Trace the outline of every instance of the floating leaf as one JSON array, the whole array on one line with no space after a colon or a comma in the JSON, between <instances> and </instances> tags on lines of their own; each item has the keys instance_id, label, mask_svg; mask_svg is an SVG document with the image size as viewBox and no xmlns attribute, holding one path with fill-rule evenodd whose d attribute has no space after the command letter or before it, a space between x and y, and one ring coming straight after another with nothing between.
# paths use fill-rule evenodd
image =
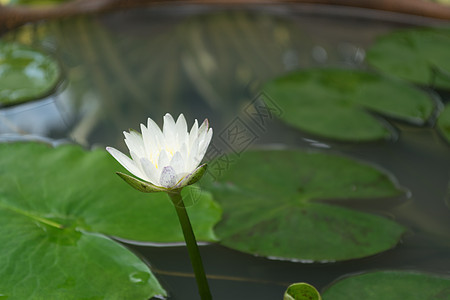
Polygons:
<instances>
[{"instance_id":1,"label":"floating leaf","mask_svg":"<svg viewBox=\"0 0 450 300\"><path fill-rule=\"evenodd\" d=\"M222 244L228 247L252 254L274 258L308 261L333 261L353 259L372 255L391 248L397 244L405 229L396 223L382 217L353 210L333 204L333 201L345 199L360 199L360 201L375 201L404 194L390 179L388 175L374 168L343 157L314 153L295 151L256 151L245 153L221 175L219 182L213 183L210 187L215 199L221 204L224 210L223 220L215 227Z\"/></svg>"},{"instance_id":2,"label":"floating leaf","mask_svg":"<svg viewBox=\"0 0 450 300\"><path fill-rule=\"evenodd\" d=\"M146 300L153 296L166 294L145 263L128 250L119 244L104 236L80 230L72 227L61 229L51 227L30 216L31 211L22 211L14 207L6 207L3 198L0 207L0 262L2 266L0 273L0 294L7 299L139 299Z\"/></svg>"},{"instance_id":3,"label":"floating leaf","mask_svg":"<svg viewBox=\"0 0 450 300\"><path fill-rule=\"evenodd\" d=\"M447 104L441 112L438 118L437 123L437 127L439 131L444 138L449 144L450 142L450 104Z\"/></svg>"},{"instance_id":4,"label":"floating leaf","mask_svg":"<svg viewBox=\"0 0 450 300\"><path fill-rule=\"evenodd\" d=\"M39 98L44 96L51 92L59 81L61 73L58 63L49 55L26 46L15 43L0 42L0 105L11 105L22 102Z\"/></svg>"},{"instance_id":5,"label":"floating leaf","mask_svg":"<svg viewBox=\"0 0 450 300\"><path fill-rule=\"evenodd\" d=\"M450 278L441 276L428 274L409 271L375 271L345 278L338 281L322 293L323 300L338 300L342 299L349 300L358 300L362 299L367 300L376 300L380 299L387 300L393 300L404 299L413 300L436 299L450 299Z\"/></svg>"},{"instance_id":6,"label":"floating leaf","mask_svg":"<svg viewBox=\"0 0 450 300\"><path fill-rule=\"evenodd\" d=\"M284 300L322 300L321 296L317 290L312 286L306 283L297 283L290 285L287 289L284 295Z\"/></svg>"},{"instance_id":7,"label":"floating leaf","mask_svg":"<svg viewBox=\"0 0 450 300\"><path fill-rule=\"evenodd\" d=\"M397 31L380 37L372 47L368 50L367 59L370 64L386 73L420 84L433 86L446 89L450 88L450 62L449 58L450 40L450 28L422 28Z\"/></svg>"},{"instance_id":8,"label":"floating leaf","mask_svg":"<svg viewBox=\"0 0 450 300\"><path fill-rule=\"evenodd\" d=\"M357 70L323 69L312 69L293 73L277 78L266 84L264 89L265 95L280 106L283 112L280 118L287 123L306 132L327 138L346 141L365 141L387 139L393 135L389 126L382 122L370 112L421 125L430 117L434 105L429 95L402 82L386 78L376 74Z\"/></svg>"},{"instance_id":9,"label":"floating leaf","mask_svg":"<svg viewBox=\"0 0 450 300\"><path fill-rule=\"evenodd\" d=\"M145 264L119 244L109 239L104 235L116 236L123 239L158 242L182 242L183 237L173 206L165 193L149 194L140 193L131 188L114 173L123 170L105 150L86 152L77 146L66 145L53 148L43 143L2 143L0 147L0 245L0 263L3 267L0 271L0 292L9 295L25 295L16 299L31 299L28 294L36 298L49 299L95 299L101 295L109 299L147 299L152 295L164 293ZM211 227L220 219L220 210L208 193L191 188L184 191L187 202L196 203L188 208L198 240L214 241L215 237ZM112 297L106 297L110 292Z\"/></svg>"}]
</instances>

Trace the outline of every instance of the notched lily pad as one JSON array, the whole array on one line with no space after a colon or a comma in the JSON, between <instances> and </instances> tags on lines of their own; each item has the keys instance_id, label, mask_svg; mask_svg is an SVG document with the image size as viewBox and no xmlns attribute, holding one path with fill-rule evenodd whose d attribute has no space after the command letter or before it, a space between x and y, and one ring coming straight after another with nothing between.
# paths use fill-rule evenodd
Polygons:
<instances>
[{"instance_id":1,"label":"notched lily pad","mask_svg":"<svg viewBox=\"0 0 450 300\"><path fill-rule=\"evenodd\" d=\"M404 227L383 217L331 204L334 200L351 199L358 199L369 202L381 199L397 197L405 193L386 174L374 168L347 158L316 153L293 151L254 151L244 153L210 188L216 200L222 205L224 212L223 220L215 227L222 245L252 254L272 258L311 262L328 262L346 260L369 256L389 249L395 246L405 231Z\"/></svg>"},{"instance_id":2,"label":"notched lily pad","mask_svg":"<svg viewBox=\"0 0 450 300\"><path fill-rule=\"evenodd\" d=\"M446 141L450 144L450 104L447 104L441 112L438 118L437 123L437 128L439 132Z\"/></svg>"},{"instance_id":3,"label":"notched lily pad","mask_svg":"<svg viewBox=\"0 0 450 300\"><path fill-rule=\"evenodd\" d=\"M369 141L387 139L395 136L391 126L375 115L379 114L391 118L419 125L423 125L431 115L434 108L434 103L428 94L399 80L385 78L380 75L359 70L325 69L312 69L310 70L300 71L285 75L268 82L264 88L265 95L278 105L283 112L279 117L285 122L308 133L331 139L346 141Z\"/></svg>"},{"instance_id":4,"label":"notched lily pad","mask_svg":"<svg viewBox=\"0 0 450 300\"><path fill-rule=\"evenodd\" d=\"M442 276L416 272L412 271L375 271L356 275L339 280L324 291L322 294L323 300L358 300L362 299L369 300L376 300L380 299L387 300L392 300L405 299L412 300L435 299L450 299L450 278Z\"/></svg>"},{"instance_id":5,"label":"notched lily pad","mask_svg":"<svg viewBox=\"0 0 450 300\"><path fill-rule=\"evenodd\" d=\"M0 42L0 106L8 106L43 97L49 94L55 87L59 81L61 76L61 70L57 61L49 55L37 50L21 44L6 42Z\"/></svg>"},{"instance_id":6,"label":"notched lily pad","mask_svg":"<svg viewBox=\"0 0 450 300\"><path fill-rule=\"evenodd\" d=\"M449 58L450 40L450 28L421 28L419 29L413 29L396 31L383 36L379 37L373 46L367 51L367 59L368 63L386 73L420 84L443 89L450 89L450 62Z\"/></svg>"},{"instance_id":7,"label":"notched lily pad","mask_svg":"<svg viewBox=\"0 0 450 300\"><path fill-rule=\"evenodd\" d=\"M44 143L2 143L0 147L0 245L0 263L3 267L0 271L0 291L11 298L24 299L38 298L47 299L105 299L147 299L155 295L165 295L164 291L146 265L131 252L106 236L115 236L123 239L154 242L183 242L183 236L172 204L165 193L144 194L132 189L116 175L115 171L125 171L105 150L85 151L77 146L65 145L54 148ZM213 225L219 220L221 211L207 192L185 189L186 201L192 205L188 209L198 240L214 241Z\"/></svg>"}]
</instances>

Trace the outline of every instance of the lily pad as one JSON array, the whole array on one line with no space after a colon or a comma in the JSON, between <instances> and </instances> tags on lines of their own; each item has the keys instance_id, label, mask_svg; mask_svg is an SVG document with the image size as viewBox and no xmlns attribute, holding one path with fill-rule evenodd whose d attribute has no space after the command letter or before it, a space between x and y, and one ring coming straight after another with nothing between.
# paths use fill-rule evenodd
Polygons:
<instances>
[{"instance_id":1,"label":"lily pad","mask_svg":"<svg viewBox=\"0 0 450 300\"><path fill-rule=\"evenodd\" d=\"M384 72L419 84L431 86L438 88L446 89L450 89L450 63L449 59L450 39L450 28L422 28L418 29L413 29L396 31L380 37L371 48L367 51L367 59L368 63Z\"/></svg>"},{"instance_id":2,"label":"lily pad","mask_svg":"<svg viewBox=\"0 0 450 300\"><path fill-rule=\"evenodd\" d=\"M0 250L0 262L2 266L0 273L0 299L78 299L139 299L146 300L153 296L166 294L146 264L124 247L108 238L98 234L86 232L75 228L53 228L31 217L29 212L20 212L16 208L7 207L3 201L0 205L0 242L2 246Z\"/></svg>"},{"instance_id":3,"label":"lily pad","mask_svg":"<svg viewBox=\"0 0 450 300\"><path fill-rule=\"evenodd\" d=\"M55 87L59 81L61 76L61 71L58 62L48 54L42 52L24 45L16 43L0 42L0 106L6 106L40 98L49 94Z\"/></svg>"},{"instance_id":4,"label":"lily pad","mask_svg":"<svg viewBox=\"0 0 450 300\"><path fill-rule=\"evenodd\" d=\"M160 193L150 195L137 192L126 184L116 175L114 171L125 171L105 150L85 151L77 146L65 145L54 148L44 143L2 143L0 147L0 234L0 260L2 267L0 271L0 291L8 296L25 295L15 299L32 299L31 295L36 299L146 299L153 295L164 293L146 265L129 251L106 236L113 236L129 240L160 242L182 242L183 236L174 209L166 194ZM215 236L211 228L220 218L221 210L206 192L186 189L185 199L193 204L188 209L198 240L215 241ZM103 296L110 293L111 297Z\"/></svg>"},{"instance_id":5,"label":"lily pad","mask_svg":"<svg viewBox=\"0 0 450 300\"><path fill-rule=\"evenodd\" d=\"M291 73L275 79L266 84L264 90L266 97L279 106L283 112L279 117L285 122L308 133L331 139L346 141L371 141L391 138L394 134L391 127L374 114L380 114L387 117L421 125L430 117L434 107L434 103L428 94L422 91L397 80L385 78L377 74L358 70L326 69L313 69Z\"/></svg>"},{"instance_id":6,"label":"lily pad","mask_svg":"<svg viewBox=\"0 0 450 300\"><path fill-rule=\"evenodd\" d=\"M446 104L444 108L441 112L438 118L437 123L437 127L443 138L449 143L450 143L450 104Z\"/></svg>"},{"instance_id":7,"label":"lily pad","mask_svg":"<svg viewBox=\"0 0 450 300\"><path fill-rule=\"evenodd\" d=\"M367 300L376 300L380 299L387 300L392 300L405 299L412 300L435 299L450 299L450 278L441 276L410 271L375 271L345 278L336 282L322 293L323 300L338 300L342 299L349 300L358 300L362 299Z\"/></svg>"},{"instance_id":8,"label":"lily pad","mask_svg":"<svg viewBox=\"0 0 450 300\"><path fill-rule=\"evenodd\" d=\"M212 183L210 188L216 200L222 205L224 212L223 220L215 227L222 245L256 255L297 261L324 262L347 260L369 256L386 250L395 246L405 231L404 227L383 217L354 210L333 204L335 200L358 199L362 202L379 201L384 198L396 197L404 193L386 174L372 167L347 158L319 153L292 151L253 151L245 153L220 176L220 181Z\"/></svg>"},{"instance_id":9,"label":"lily pad","mask_svg":"<svg viewBox=\"0 0 450 300\"><path fill-rule=\"evenodd\" d=\"M321 296L317 290L312 286L306 283L297 283L290 285L287 289L284 295L284 300L322 300Z\"/></svg>"}]
</instances>

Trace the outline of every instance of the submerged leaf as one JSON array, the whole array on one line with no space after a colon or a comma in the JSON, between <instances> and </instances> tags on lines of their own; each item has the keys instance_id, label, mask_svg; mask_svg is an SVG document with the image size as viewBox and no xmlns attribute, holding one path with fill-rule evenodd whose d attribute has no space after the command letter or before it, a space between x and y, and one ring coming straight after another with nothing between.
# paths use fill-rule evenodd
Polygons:
<instances>
[{"instance_id":1,"label":"submerged leaf","mask_svg":"<svg viewBox=\"0 0 450 300\"><path fill-rule=\"evenodd\" d=\"M296 72L276 78L265 85L264 94L279 106L283 112L280 117L285 122L308 133L332 139L347 141L370 141L390 138L394 134L386 123L375 117L374 113L412 123L422 125L431 115L434 105L429 95L415 88L397 80L386 78L376 74L358 70L324 69L313 69L309 70Z\"/></svg>"},{"instance_id":2,"label":"submerged leaf","mask_svg":"<svg viewBox=\"0 0 450 300\"><path fill-rule=\"evenodd\" d=\"M0 106L17 104L22 102L36 99L47 95L55 87L59 80L61 75L61 71L57 61L49 55L27 46L14 43L0 42Z\"/></svg>"},{"instance_id":3,"label":"submerged leaf","mask_svg":"<svg viewBox=\"0 0 450 300\"><path fill-rule=\"evenodd\" d=\"M325 290L322 294L324 300L358 300L362 299L367 300L376 300L380 299L387 300L393 300L404 299L413 300L436 299L450 299L450 278L447 277L410 271L375 271L356 275L339 280Z\"/></svg>"},{"instance_id":4,"label":"submerged leaf","mask_svg":"<svg viewBox=\"0 0 450 300\"><path fill-rule=\"evenodd\" d=\"M255 151L245 153L210 187L215 199L221 204L224 210L223 220L215 227L222 244L228 247L252 254L274 258L307 261L320 261L324 262L346 260L368 256L394 247L405 231L404 227L386 218L322 202L326 199L328 203L338 200L357 199L361 201L376 201L404 194L390 179L388 175L374 168L343 157L296 151Z\"/></svg>"}]
</instances>

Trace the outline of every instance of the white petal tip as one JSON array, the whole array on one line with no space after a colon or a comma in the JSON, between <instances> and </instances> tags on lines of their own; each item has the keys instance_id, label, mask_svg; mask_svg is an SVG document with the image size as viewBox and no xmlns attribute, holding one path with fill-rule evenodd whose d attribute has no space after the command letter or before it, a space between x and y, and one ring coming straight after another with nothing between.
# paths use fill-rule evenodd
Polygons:
<instances>
[{"instance_id":1,"label":"white petal tip","mask_svg":"<svg viewBox=\"0 0 450 300\"><path fill-rule=\"evenodd\" d=\"M108 146L106 147L106 151L107 151L112 155L114 156L115 153L120 152L120 151L112 147Z\"/></svg>"}]
</instances>

